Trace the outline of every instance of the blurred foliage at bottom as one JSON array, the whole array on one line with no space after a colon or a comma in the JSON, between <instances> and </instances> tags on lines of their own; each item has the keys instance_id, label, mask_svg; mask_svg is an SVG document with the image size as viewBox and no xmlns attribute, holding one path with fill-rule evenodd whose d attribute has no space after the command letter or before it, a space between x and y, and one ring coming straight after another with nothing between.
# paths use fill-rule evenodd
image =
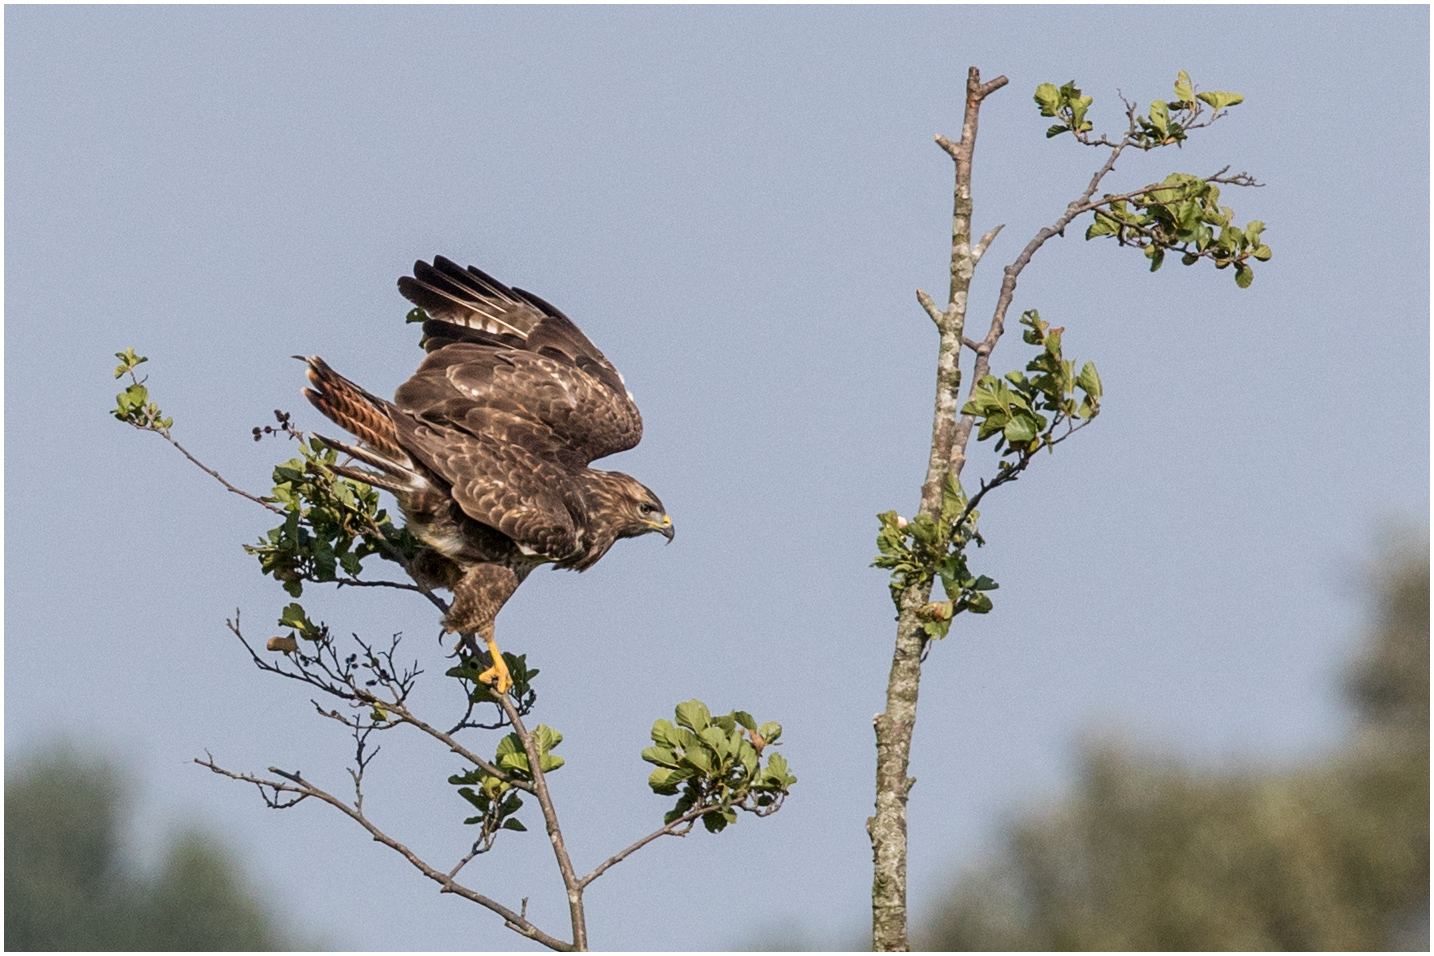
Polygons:
<instances>
[{"instance_id":1,"label":"blurred foliage at bottom","mask_svg":"<svg viewBox=\"0 0 1434 956\"><path fill-rule=\"evenodd\" d=\"M915 942L929 950L1427 950L1429 946L1429 705L1430 651L1429 554L1427 542L1387 560L1375 573L1378 617L1346 674L1345 693L1357 719L1350 739L1337 751L1290 768L1199 769L1106 742L1085 749L1075 793L1053 807L1016 820L996 857L959 877Z\"/></svg>"},{"instance_id":2,"label":"blurred foliage at bottom","mask_svg":"<svg viewBox=\"0 0 1434 956\"><path fill-rule=\"evenodd\" d=\"M275 950L289 947L289 940L249 890L234 859L199 832L185 832L172 840L157 872L151 876L136 873L125 863L121 840L126 792L118 773L101 760L78 756L62 746L7 767L4 805L4 946L8 951L75 950Z\"/></svg>"}]
</instances>

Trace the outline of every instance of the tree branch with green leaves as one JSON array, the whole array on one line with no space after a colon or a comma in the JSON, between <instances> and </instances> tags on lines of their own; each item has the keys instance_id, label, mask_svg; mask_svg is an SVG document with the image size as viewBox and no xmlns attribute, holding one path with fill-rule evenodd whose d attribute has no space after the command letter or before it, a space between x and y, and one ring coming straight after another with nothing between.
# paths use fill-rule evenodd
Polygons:
<instances>
[{"instance_id":1,"label":"tree branch with green leaves","mask_svg":"<svg viewBox=\"0 0 1434 956\"><path fill-rule=\"evenodd\" d=\"M973 570L971 547L986 544L977 524L986 495L1024 475L1041 450L1049 453L1099 415L1104 390L1094 362L1076 363L1063 355L1064 328L1051 328L1035 308L1022 312L1023 341L1039 349L1023 368L998 377L991 372L991 356L1003 334L1020 275L1043 245L1089 212L1088 240L1106 237L1143 252L1155 272L1172 252L1187 266L1207 259L1218 269L1233 268L1238 288L1253 282L1253 264L1272 257L1259 220L1238 226L1233 210L1220 204L1220 187L1258 186L1248 173L1230 174L1228 166L1206 177L1176 171L1160 182L1112 193L1100 191L1125 151L1179 147L1193 131L1208 128L1244 100L1239 93L1197 90L1184 70L1177 75L1172 100L1153 100L1146 111L1122 97L1126 127L1118 134L1096 133L1090 113L1094 101L1072 83L1039 85L1033 96L1041 116L1056 120L1045 132L1049 140L1067 133L1082 146L1106 151L1085 189L1051 224L1039 230L1006 267L987 331L979 341L966 334L970 284L976 268L1002 229L998 224L972 243L972 172L980 109L985 98L1008 84L1004 76L983 84L975 67L968 71L961 139L954 141L938 134L935 141L956 163L949 295L944 309L920 289L916 298L938 329L936 392L930 452L918 510L910 520L891 510L880 514L875 566L891 571L890 589L897 613L897 632L884 712L874 718L877 741L876 812L867 822L874 855L872 944L875 951L907 950L906 803L915 779L908 776L922 665L933 641L946 637L958 613L991 613L997 582ZM994 474L979 479L975 493L968 494L962 477L973 433L977 442L989 442L996 459ZM974 353L970 376L963 381L962 350ZM945 598L931 599L938 580Z\"/></svg>"}]
</instances>

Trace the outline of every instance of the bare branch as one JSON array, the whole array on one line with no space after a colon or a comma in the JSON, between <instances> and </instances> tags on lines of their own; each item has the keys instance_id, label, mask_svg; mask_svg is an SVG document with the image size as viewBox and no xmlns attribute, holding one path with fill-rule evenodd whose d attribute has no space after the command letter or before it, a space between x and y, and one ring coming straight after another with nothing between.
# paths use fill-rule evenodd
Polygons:
<instances>
[{"instance_id":1,"label":"bare branch","mask_svg":"<svg viewBox=\"0 0 1434 956\"><path fill-rule=\"evenodd\" d=\"M206 465L192 454L172 437L168 428L148 427L131 423L135 427L141 430L151 431L159 435L174 447L198 468L215 479L228 491L260 505L275 514L281 515L286 514L284 510L271 502L235 486L225 479L220 473Z\"/></svg>"},{"instance_id":2,"label":"bare branch","mask_svg":"<svg viewBox=\"0 0 1434 956\"><path fill-rule=\"evenodd\" d=\"M660 837L669 835L684 836L691 830L696 820L712 809L708 804L696 807L659 829L647 835L628 847L604 861L591 872L578 881L579 887L585 887L601 875L608 869Z\"/></svg>"},{"instance_id":3,"label":"bare branch","mask_svg":"<svg viewBox=\"0 0 1434 956\"><path fill-rule=\"evenodd\" d=\"M477 892L454 881L451 875L434 868L409 848L388 835L369 820L360 808L350 805L306 780L298 772L290 773L271 766L268 770L282 780L264 779L248 774L230 771L217 765L207 754L205 759L195 759L195 763L228 778L254 784L262 789L296 794L301 798L312 797L332 806L364 828L374 839L398 853L425 876L439 884L442 892L455 894L483 906L502 917L509 928L555 951L575 951L577 947L543 932L527 920L524 913L516 912Z\"/></svg>"},{"instance_id":4,"label":"bare branch","mask_svg":"<svg viewBox=\"0 0 1434 956\"><path fill-rule=\"evenodd\" d=\"M431 592L417 584L378 580L370 581L353 578L337 579L335 583L338 588L349 587L386 587L411 591L432 596Z\"/></svg>"},{"instance_id":5,"label":"bare branch","mask_svg":"<svg viewBox=\"0 0 1434 956\"><path fill-rule=\"evenodd\" d=\"M944 314L936 305L929 295L922 290L918 289L916 293L918 300L936 325L940 328L943 323L945 318Z\"/></svg>"},{"instance_id":6,"label":"bare branch","mask_svg":"<svg viewBox=\"0 0 1434 956\"><path fill-rule=\"evenodd\" d=\"M994 227L986 232L973 248L971 253L973 264L978 263L985 253L990 244L1004 227L1004 224Z\"/></svg>"}]
</instances>

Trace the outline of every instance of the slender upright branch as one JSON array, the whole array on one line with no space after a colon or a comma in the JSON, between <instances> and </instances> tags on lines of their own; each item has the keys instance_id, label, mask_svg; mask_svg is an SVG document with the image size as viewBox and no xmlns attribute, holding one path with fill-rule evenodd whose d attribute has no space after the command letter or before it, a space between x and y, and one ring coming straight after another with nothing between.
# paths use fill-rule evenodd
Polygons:
<instances>
[{"instance_id":1,"label":"slender upright branch","mask_svg":"<svg viewBox=\"0 0 1434 956\"><path fill-rule=\"evenodd\" d=\"M505 694L500 697L501 705L524 746L532 775L533 792L538 800L568 898L573 936L573 950L586 951L588 947L583 898L584 883L577 877L567 850L541 764L541 756L536 741L524 725L519 711L509 696Z\"/></svg>"},{"instance_id":2,"label":"slender upright branch","mask_svg":"<svg viewBox=\"0 0 1434 956\"><path fill-rule=\"evenodd\" d=\"M906 796L915 781L907 776L919 688L923 635L920 609L929 601L931 584L907 587L898 597L899 616L895 650L889 679L885 712L874 717L877 740L876 813L867 823L874 854L873 909L873 949L877 951L907 951L906 851ZM938 327L940 338L931 452L919 512L934 517L940 513L942 484L952 467L961 380L959 365L970 283L977 262L999 230L990 230L973 248L971 242L972 193L971 176L980 105L986 96L1008 83L1004 75L982 85L977 68L968 71L962 136L958 143L939 135L935 141L955 160L956 170L949 294L946 310L938 311L929 296L918 291L919 300Z\"/></svg>"}]
</instances>

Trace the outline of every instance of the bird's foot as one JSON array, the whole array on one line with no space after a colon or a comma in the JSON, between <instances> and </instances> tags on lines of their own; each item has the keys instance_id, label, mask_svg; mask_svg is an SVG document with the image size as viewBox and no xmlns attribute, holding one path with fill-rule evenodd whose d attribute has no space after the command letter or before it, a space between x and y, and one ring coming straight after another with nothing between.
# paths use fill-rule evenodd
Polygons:
<instances>
[{"instance_id":1,"label":"bird's foot","mask_svg":"<svg viewBox=\"0 0 1434 956\"><path fill-rule=\"evenodd\" d=\"M494 664L478 676L478 681L490 685L497 694L505 696L513 685L513 680L505 663L500 654L494 656Z\"/></svg>"},{"instance_id":2,"label":"bird's foot","mask_svg":"<svg viewBox=\"0 0 1434 956\"><path fill-rule=\"evenodd\" d=\"M506 695L515 684L501 652L498 648L494 639L485 635L460 632L457 650L460 654L465 651L476 659L484 652L475 638L482 637L487 646L487 651L492 665L479 674L475 680L491 687L500 695Z\"/></svg>"},{"instance_id":3,"label":"bird's foot","mask_svg":"<svg viewBox=\"0 0 1434 956\"><path fill-rule=\"evenodd\" d=\"M490 685L498 695L506 695L514 683L506 663L493 638L485 636L485 641L493 664L478 676L478 681Z\"/></svg>"}]
</instances>

